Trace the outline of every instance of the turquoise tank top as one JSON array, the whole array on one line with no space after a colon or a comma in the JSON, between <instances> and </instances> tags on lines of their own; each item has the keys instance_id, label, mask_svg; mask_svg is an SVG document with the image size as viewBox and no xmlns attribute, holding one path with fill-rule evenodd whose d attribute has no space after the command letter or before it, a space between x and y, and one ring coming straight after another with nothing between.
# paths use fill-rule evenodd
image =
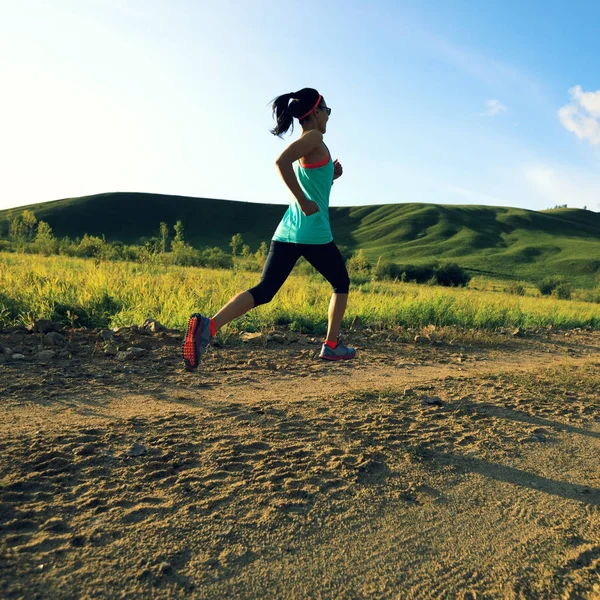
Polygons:
<instances>
[{"instance_id":1,"label":"turquoise tank top","mask_svg":"<svg viewBox=\"0 0 600 600\"><path fill-rule=\"evenodd\" d=\"M327 244L333 240L329 219L329 198L333 180L334 166L330 155L328 161L324 164L302 166L298 160L292 165L300 186L308 199L316 203L320 211L310 216L305 216L295 198L293 198L291 203L278 226L272 239L276 241L293 243L310 244Z\"/></svg>"}]
</instances>

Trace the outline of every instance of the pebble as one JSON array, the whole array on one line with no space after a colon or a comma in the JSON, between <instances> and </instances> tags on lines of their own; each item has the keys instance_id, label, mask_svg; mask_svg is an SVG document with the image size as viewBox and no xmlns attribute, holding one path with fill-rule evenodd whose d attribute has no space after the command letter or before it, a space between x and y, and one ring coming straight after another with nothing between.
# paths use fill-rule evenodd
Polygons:
<instances>
[{"instance_id":1,"label":"pebble","mask_svg":"<svg viewBox=\"0 0 600 600\"><path fill-rule=\"evenodd\" d=\"M55 352L52 350L43 350L38 352L38 359L41 361L47 361L55 357Z\"/></svg>"},{"instance_id":2,"label":"pebble","mask_svg":"<svg viewBox=\"0 0 600 600\"><path fill-rule=\"evenodd\" d=\"M62 346L66 344L65 337L59 333L52 331L47 333L42 340L43 346Z\"/></svg>"},{"instance_id":3,"label":"pebble","mask_svg":"<svg viewBox=\"0 0 600 600\"><path fill-rule=\"evenodd\" d=\"M141 328L152 333L157 333L165 330L165 328L162 324L157 321L153 319L146 319Z\"/></svg>"},{"instance_id":4,"label":"pebble","mask_svg":"<svg viewBox=\"0 0 600 600\"><path fill-rule=\"evenodd\" d=\"M442 401L439 397L435 396L431 396L433 397L423 397L422 399L422 403L429 406L442 406Z\"/></svg>"},{"instance_id":5,"label":"pebble","mask_svg":"<svg viewBox=\"0 0 600 600\"><path fill-rule=\"evenodd\" d=\"M108 356L115 356L119 353L117 344L113 343L108 343L104 349L104 354Z\"/></svg>"},{"instance_id":6,"label":"pebble","mask_svg":"<svg viewBox=\"0 0 600 600\"><path fill-rule=\"evenodd\" d=\"M131 456L140 456L146 453L147 449L142 445L136 443L131 446L125 453L126 455Z\"/></svg>"}]
</instances>

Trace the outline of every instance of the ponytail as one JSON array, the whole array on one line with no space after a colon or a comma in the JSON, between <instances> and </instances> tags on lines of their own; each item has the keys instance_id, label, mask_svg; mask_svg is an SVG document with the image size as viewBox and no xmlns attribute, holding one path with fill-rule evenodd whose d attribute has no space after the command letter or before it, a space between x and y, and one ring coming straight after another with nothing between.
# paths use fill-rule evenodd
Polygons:
<instances>
[{"instance_id":1,"label":"ponytail","mask_svg":"<svg viewBox=\"0 0 600 600\"><path fill-rule=\"evenodd\" d=\"M281 137L289 130L293 131L293 116L289 107L289 103L294 97L294 93L279 95L272 103L272 109L273 117L276 121L276 126L271 130L271 134Z\"/></svg>"},{"instance_id":2,"label":"ponytail","mask_svg":"<svg viewBox=\"0 0 600 600\"><path fill-rule=\"evenodd\" d=\"M272 102L272 109L273 117L276 121L276 126L271 130L271 134L281 137L289 130L293 133L293 117L297 118L301 124L323 101L322 97L317 90L310 88L304 88L296 92L293 92L279 96Z\"/></svg>"}]
</instances>

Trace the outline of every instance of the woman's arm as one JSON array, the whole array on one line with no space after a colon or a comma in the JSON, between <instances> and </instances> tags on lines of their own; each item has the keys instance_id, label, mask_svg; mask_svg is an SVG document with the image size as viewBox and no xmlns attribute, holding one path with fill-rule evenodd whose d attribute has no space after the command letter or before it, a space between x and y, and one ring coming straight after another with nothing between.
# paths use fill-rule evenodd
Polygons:
<instances>
[{"instance_id":1,"label":"woman's arm","mask_svg":"<svg viewBox=\"0 0 600 600\"><path fill-rule=\"evenodd\" d=\"M276 164L285 183L296 199L303 213L307 216L309 216L319 211L317 204L307 199L295 176L292 165L297 160L308 154L322 143L324 137L319 131L311 130L305 134L299 139L288 146L276 160Z\"/></svg>"}]
</instances>

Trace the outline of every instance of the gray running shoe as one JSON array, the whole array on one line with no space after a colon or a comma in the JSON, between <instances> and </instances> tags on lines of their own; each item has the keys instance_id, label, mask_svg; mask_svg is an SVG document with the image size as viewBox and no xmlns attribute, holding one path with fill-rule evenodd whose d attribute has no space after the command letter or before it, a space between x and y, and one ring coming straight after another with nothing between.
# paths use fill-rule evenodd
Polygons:
<instances>
[{"instance_id":1,"label":"gray running shoe","mask_svg":"<svg viewBox=\"0 0 600 600\"><path fill-rule=\"evenodd\" d=\"M324 343L321 350L320 359L332 361L353 359L357 353L354 348L346 346L340 342L338 337L337 345L335 349L332 348Z\"/></svg>"},{"instance_id":2,"label":"gray running shoe","mask_svg":"<svg viewBox=\"0 0 600 600\"><path fill-rule=\"evenodd\" d=\"M201 315L196 313L191 316L188 322L188 327L183 346L183 356L186 367L189 371L198 367L200 359L206 348L212 339L210 332L210 319Z\"/></svg>"}]
</instances>

